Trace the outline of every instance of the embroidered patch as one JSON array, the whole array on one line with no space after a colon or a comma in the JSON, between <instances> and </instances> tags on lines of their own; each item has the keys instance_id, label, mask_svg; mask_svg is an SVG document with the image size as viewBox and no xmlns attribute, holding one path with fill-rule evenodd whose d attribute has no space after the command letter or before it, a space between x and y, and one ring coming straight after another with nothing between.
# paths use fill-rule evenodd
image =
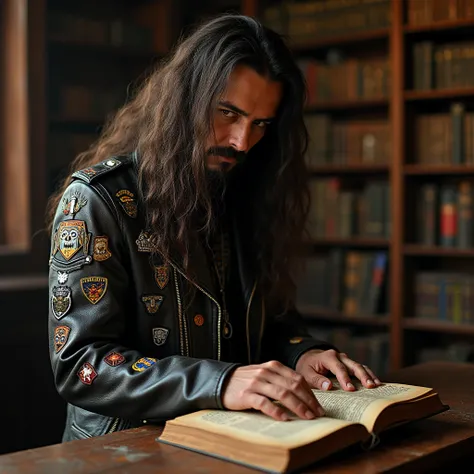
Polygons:
<instances>
[{"instance_id":1,"label":"embroidered patch","mask_svg":"<svg viewBox=\"0 0 474 474\"><path fill-rule=\"evenodd\" d=\"M65 284L67 282L68 278L68 274L67 272L63 272L59 271L57 272L58 278L58 283L61 285Z\"/></svg>"},{"instance_id":2,"label":"embroidered patch","mask_svg":"<svg viewBox=\"0 0 474 474\"><path fill-rule=\"evenodd\" d=\"M83 383L87 385L91 385L93 381L97 376L98 375L94 368L90 363L86 362L81 368L78 372L77 374L79 378Z\"/></svg>"},{"instance_id":3,"label":"embroidered patch","mask_svg":"<svg viewBox=\"0 0 474 474\"><path fill-rule=\"evenodd\" d=\"M155 280L160 289L164 289L167 284L169 280L169 269L167 265L163 265L159 266L155 266L154 268Z\"/></svg>"},{"instance_id":4,"label":"embroidered patch","mask_svg":"<svg viewBox=\"0 0 474 474\"><path fill-rule=\"evenodd\" d=\"M200 314L196 314L194 317L194 323L198 326L202 326L204 323L204 317Z\"/></svg>"},{"instance_id":5,"label":"embroidered patch","mask_svg":"<svg viewBox=\"0 0 474 474\"><path fill-rule=\"evenodd\" d=\"M51 302L52 310L54 315L58 320L65 316L70 309L72 304L71 292L71 288L64 286L54 286L52 290L52 295Z\"/></svg>"},{"instance_id":6,"label":"embroidered patch","mask_svg":"<svg viewBox=\"0 0 474 474\"><path fill-rule=\"evenodd\" d=\"M124 189L117 192L116 196L119 200L120 203L126 214L133 218L137 218L137 205L134 194L128 190Z\"/></svg>"},{"instance_id":7,"label":"embroidered patch","mask_svg":"<svg viewBox=\"0 0 474 474\"><path fill-rule=\"evenodd\" d=\"M70 328L66 326L60 326L55 329L54 338L55 350L56 351L54 352L59 353L66 343L70 332Z\"/></svg>"},{"instance_id":8,"label":"embroidered patch","mask_svg":"<svg viewBox=\"0 0 474 474\"><path fill-rule=\"evenodd\" d=\"M89 167L91 168L87 168L80 171L86 175L86 176L91 177L95 176L97 174L96 170L93 169L95 168Z\"/></svg>"},{"instance_id":9,"label":"embroidered patch","mask_svg":"<svg viewBox=\"0 0 474 474\"><path fill-rule=\"evenodd\" d=\"M66 216L70 216L74 218L75 214L87 204L87 199L82 196L77 190L69 197L63 197L63 214Z\"/></svg>"},{"instance_id":10,"label":"embroidered patch","mask_svg":"<svg viewBox=\"0 0 474 474\"><path fill-rule=\"evenodd\" d=\"M115 351L110 353L104 358L104 360L108 365L113 367L117 366L121 364L125 361L125 357L121 354Z\"/></svg>"},{"instance_id":11,"label":"embroidered patch","mask_svg":"<svg viewBox=\"0 0 474 474\"><path fill-rule=\"evenodd\" d=\"M85 256L88 252L90 239L90 235L88 235L85 222L80 220L70 220L61 222L55 235L54 240L53 256L59 251L66 261L68 261L81 250Z\"/></svg>"},{"instance_id":12,"label":"embroidered patch","mask_svg":"<svg viewBox=\"0 0 474 474\"><path fill-rule=\"evenodd\" d=\"M99 261L104 261L111 257L112 255L108 246L108 236L95 236L93 243L93 256L94 260Z\"/></svg>"},{"instance_id":13,"label":"embroidered patch","mask_svg":"<svg viewBox=\"0 0 474 474\"><path fill-rule=\"evenodd\" d=\"M169 329L168 329L160 327L158 328L154 328L152 329L153 335L153 340L156 345L159 346L163 345L166 341L168 337L169 333Z\"/></svg>"},{"instance_id":14,"label":"embroidered patch","mask_svg":"<svg viewBox=\"0 0 474 474\"><path fill-rule=\"evenodd\" d=\"M81 278L80 282L82 291L87 300L93 304L98 303L102 299L105 294L107 290L108 283L108 279L104 277L87 277L85 278Z\"/></svg>"},{"instance_id":15,"label":"embroidered patch","mask_svg":"<svg viewBox=\"0 0 474 474\"><path fill-rule=\"evenodd\" d=\"M157 312L161 305L163 301L163 296L159 295L146 295L141 297L142 301L145 305L146 311L150 314L154 314Z\"/></svg>"},{"instance_id":16,"label":"embroidered patch","mask_svg":"<svg viewBox=\"0 0 474 474\"><path fill-rule=\"evenodd\" d=\"M155 364L158 360L154 358L143 357L145 358L141 358L135 362L132 366L132 369L138 372L141 372Z\"/></svg>"},{"instance_id":17,"label":"embroidered patch","mask_svg":"<svg viewBox=\"0 0 474 474\"><path fill-rule=\"evenodd\" d=\"M289 340L289 342L292 344L297 344L302 342L303 338L301 337L294 337Z\"/></svg>"},{"instance_id":18,"label":"embroidered patch","mask_svg":"<svg viewBox=\"0 0 474 474\"><path fill-rule=\"evenodd\" d=\"M148 232L143 230L141 230L140 234L136 242L138 249L139 252L148 252L150 253L154 251L155 245L153 241L152 235Z\"/></svg>"}]
</instances>

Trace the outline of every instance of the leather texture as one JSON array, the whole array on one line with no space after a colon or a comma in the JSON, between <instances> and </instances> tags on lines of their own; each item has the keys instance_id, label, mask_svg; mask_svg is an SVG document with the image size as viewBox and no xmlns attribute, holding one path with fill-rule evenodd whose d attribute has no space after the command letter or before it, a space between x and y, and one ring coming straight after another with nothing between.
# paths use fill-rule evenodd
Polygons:
<instances>
[{"instance_id":1,"label":"leather texture","mask_svg":"<svg viewBox=\"0 0 474 474\"><path fill-rule=\"evenodd\" d=\"M55 216L51 246L49 282L49 343L51 363L58 392L69 404L63 440L81 439L138 426L146 422L159 423L179 415L206 408L222 408L221 396L226 378L240 364L277 360L293 368L299 356L311 348L333 348L326 343L312 339L304 327L301 316L294 310L276 316L266 314L257 280L236 223L233 230L235 244L232 249L236 256L241 287L232 291L240 291L245 307L245 339L236 342L246 347L247 360L222 360L224 341L222 334L223 317L219 294L211 276L212 266L197 242L191 252L191 257L199 270L192 282L188 279L177 254L170 262L164 262L147 248L145 213L137 190L136 156L112 158L73 175L74 179L65 192Z\"/></svg>"}]
</instances>

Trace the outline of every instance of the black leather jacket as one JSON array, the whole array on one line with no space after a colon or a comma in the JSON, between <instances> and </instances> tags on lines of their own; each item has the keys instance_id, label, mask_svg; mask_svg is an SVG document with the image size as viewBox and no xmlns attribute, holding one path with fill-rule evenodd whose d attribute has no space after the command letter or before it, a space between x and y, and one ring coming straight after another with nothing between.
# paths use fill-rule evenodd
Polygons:
<instances>
[{"instance_id":1,"label":"black leather jacket","mask_svg":"<svg viewBox=\"0 0 474 474\"><path fill-rule=\"evenodd\" d=\"M222 334L223 316L218 292L211 277L210 266L198 242L191 255L199 271L194 282L187 280L178 257L165 264L150 252L150 242L146 233L144 211L139 199L136 182L136 157L116 157L73 174L74 180L65 192L54 221L49 274L49 340L50 356L57 391L69 403L63 441L101 435L151 422L159 422L195 410L207 408L222 408L221 395L225 379L237 365L276 359L293 368L299 356L310 348L330 348L326 343L311 339L302 325L296 310L277 317L265 313L265 306L259 295L258 282L250 270L236 231L234 248L241 286L241 295L245 310L241 322L243 337L237 343L245 346L246 360L222 360L224 341Z\"/></svg>"}]
</instances>

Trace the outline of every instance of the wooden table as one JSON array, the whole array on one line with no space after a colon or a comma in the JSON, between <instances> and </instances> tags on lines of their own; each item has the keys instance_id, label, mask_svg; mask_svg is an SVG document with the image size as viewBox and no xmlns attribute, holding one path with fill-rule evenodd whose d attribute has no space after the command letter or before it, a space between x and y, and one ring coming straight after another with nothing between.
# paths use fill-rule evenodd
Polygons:
<instances>
[{"instance_id":1,"label":"wooden table","mask_svg":"<svg viewBox=\"0 0 474 474\"><path fill-rule=\"evenodd\" d=\"M403 369L390 375L389 381L421 385L433 387L439 392L442 400L450 406L450 410L431 418L387 432L376 449L368 453L354 447L327 459L305 473L345 473L370 474L383 472L421 473L447 472L456 468L461 460L468 462L474 460L474 364L436 363L427 363ZM160 427L146 426L100 437L26 450L0 456L0 474L14 473L18 474L35 473L53 474L126 473L171 473L176 474L201 473L253 473L257 471L157 442L156 438L161 432ZM474 470L471 463L467 472Z\"/></svg>"}]
</instances>

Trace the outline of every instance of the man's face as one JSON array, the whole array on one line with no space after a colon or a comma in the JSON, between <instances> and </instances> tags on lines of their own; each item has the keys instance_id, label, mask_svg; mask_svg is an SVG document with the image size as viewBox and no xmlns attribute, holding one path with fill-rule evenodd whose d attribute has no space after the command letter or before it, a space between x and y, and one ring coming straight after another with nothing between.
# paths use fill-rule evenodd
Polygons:
<instances>
[{"instance_id":1,"label":"man's face","mask_svg":"<svg viewBox=\"0 0 474 474\"><path fill-rule=\"evenodd\" d=\"M274 119L282 96L282 85L259 74L249 67L240 64L234 70L230 76L225 90L219 100L213 116L213 132L207 143L207 168L212 171L228 172L237 164L243 160L250 149L261 140L265 133L266 128Z\"/></svg>"}]
</instances>

